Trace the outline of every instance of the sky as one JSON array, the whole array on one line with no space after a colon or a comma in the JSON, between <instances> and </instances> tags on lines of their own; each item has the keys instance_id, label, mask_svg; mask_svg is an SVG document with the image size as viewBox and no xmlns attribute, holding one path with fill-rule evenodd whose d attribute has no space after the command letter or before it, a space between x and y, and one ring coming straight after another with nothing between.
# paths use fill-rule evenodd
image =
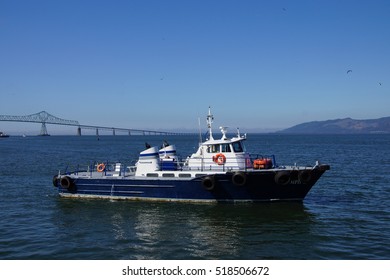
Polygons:
<instances>
[{"instance_id":1,"label":"sky","mask_svg":"<svg viewBox=\"0 0 390 280\"><path fill-rule=\"evenodd\" d=\"M83 124L129 128L167 130L198 130L198 118L205 130L207 110L210 105L215 118L214 125L261 132L282 129L304 122L343 118L368 119L390 116L390 1L370 0L296 0L292 1L264 0L80 0L0 0L0 115L27 115L45 111L64 119L76 120ZM0 131L41 129L39 124L0 122ZM49 130L58 129L48 125Z\"/></svg>"}]
</instances>

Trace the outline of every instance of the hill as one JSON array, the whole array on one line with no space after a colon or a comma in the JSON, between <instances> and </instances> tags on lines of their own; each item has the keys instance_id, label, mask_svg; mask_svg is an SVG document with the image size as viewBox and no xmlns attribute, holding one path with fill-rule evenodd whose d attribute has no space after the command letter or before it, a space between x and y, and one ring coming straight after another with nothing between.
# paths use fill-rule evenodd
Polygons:
<instances>
[{"instance_id":1,"label":"hill","mask_svg":"<svg viewBox=\"0 0 390 280\"><path fill-rule=\"evenodd\" d=\"M316 121L304 123L288 128L278 132L278 133L309 134L356 134L379 133L390 133L390 117L386 117L377 119L357 120L349 118L323 121Z\"/></svg>"}]
</instances>

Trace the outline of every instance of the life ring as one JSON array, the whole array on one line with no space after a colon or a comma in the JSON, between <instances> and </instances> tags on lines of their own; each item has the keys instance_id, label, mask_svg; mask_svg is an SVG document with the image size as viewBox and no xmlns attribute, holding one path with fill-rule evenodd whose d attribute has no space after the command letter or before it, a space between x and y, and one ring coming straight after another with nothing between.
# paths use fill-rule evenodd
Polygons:
<instances>
[{"instance_id":1,"label":"life ring","mask_svg":"<svg viewBox=\"0 0 390 280\"><path fill-rule=\"evenodd\" d=\"M285 171L279 171L281 172L277 172L274 179L277 184L282 185L284 186L289 184L291 180L290 173L291 172Z\"/></svg>"},{"instance_id":2,"label":"life ring","mask_svg":"<svg viewBox=\"0 0 390 280\"><path fill-rule=\"evenodd\" d=\"M207 176L202 179L202 186L208 191L212 191L215 187L215 180L214 176Z\"/></svg>"},{"instance_id":3,"label":"life ring","mask_svg":"<svg viewBox=\"0 0 390 280\"><path fill-rule=\"evenodd\" d=\"M232 177L232 181L235 185L240 186L244 186L246 183L246 174L243 172L235 172Z\"/></svg>"},{"instance_id":4,"label":"life ring","mask_svg":"<svg viewBox=\"0 0 390 280\"><path fill-rule=\"evenodd\" d=\"M213 157L213 161L219 165L221 165L225 164L226 160L226 158L224 154L221 153L217 154L217 155Z\"/></svg>"},{"instance_id":5,"label":"life ring","mask_svg":"<svg viewBox=\"0 0 390 280\"><path fill-rule=\"evenodd\" d=\"M100 163L102 164L98 164L97 167L97 171L99 172L103 172L105 170L105 166L104 163Z\"/></svg>"}]
</instances>

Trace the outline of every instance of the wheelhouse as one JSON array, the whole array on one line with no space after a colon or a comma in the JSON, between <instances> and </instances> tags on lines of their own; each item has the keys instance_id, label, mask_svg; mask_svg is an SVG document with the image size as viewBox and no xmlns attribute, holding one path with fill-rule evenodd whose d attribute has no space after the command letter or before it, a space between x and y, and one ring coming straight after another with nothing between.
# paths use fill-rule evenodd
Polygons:
<instances>
[{"instance_id":1,"label":"wheelhouse","mask_svg":"<svg viewBox=\"0 0 390 280\"><path fill-rule=\"evenodd\" d=\"M211 154L214 153L241 153L246 152L245 146L242 140L242 139L239 140L234 142L222 143L209 144L205 143L206 148L206 152Z\"/></svg>"}]
</instances>

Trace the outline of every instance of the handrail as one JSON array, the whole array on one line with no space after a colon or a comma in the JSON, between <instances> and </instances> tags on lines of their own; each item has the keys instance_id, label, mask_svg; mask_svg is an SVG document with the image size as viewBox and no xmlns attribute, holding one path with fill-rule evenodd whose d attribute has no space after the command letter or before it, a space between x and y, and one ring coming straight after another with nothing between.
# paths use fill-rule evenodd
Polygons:
<instances>
[{"instance_id":1,"label":"handrail","mask_svg":"<svg viewBox=\"0 0 390 280\"><path fill-rule=\"evenodd\" d=\"M249 158L245 157L240 158L227 156L225 163L221 164L216 163L212 158L199 158L199 163L195 166L188 166L188 158L184 160L173 161L167 162L160 158L159 171L206 171L221 171L223 172L237 170L252 170L254 160L259 159L267 159L267 158L272 160L272 168L277 167L276 161L274 155L269 155L251 154ZM80 172L88 172L91 177L93 172L97 171L97 167L100 162L94 161L88 165L86 170L80 169L80 165L77 165L74 171L76 174ZM111 162L107 160L104 161L105 169L102 173L103 176L108 176L106 175L115 172L115 165L120 162ZM127 171L128 167L136 167L135 163L131 165L122 164L120 172L124 177L129 172ZM69 167L67 164L64 174L68 174Z\"/></svg>"}]
</instances>

